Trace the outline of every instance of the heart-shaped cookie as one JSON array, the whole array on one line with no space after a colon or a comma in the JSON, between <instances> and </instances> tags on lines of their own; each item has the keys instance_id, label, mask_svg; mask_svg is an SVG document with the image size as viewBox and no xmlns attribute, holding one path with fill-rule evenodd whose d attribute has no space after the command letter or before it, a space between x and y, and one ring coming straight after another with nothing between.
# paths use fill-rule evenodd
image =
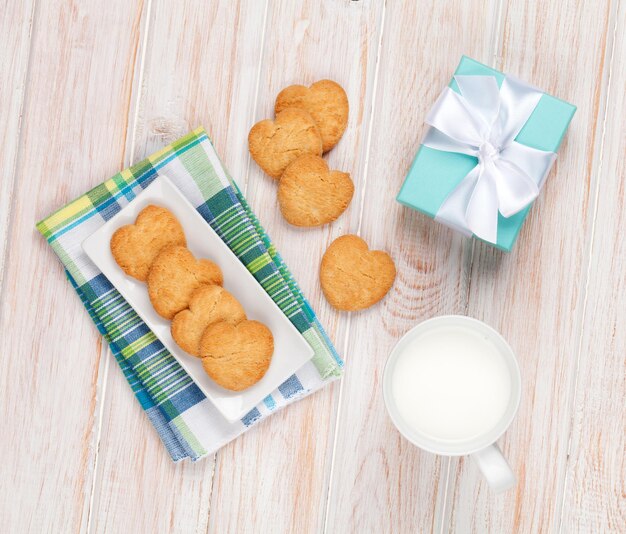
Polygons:
<instances>
[{"instance_id":1,"label":"heart-shaped cookie","mask_svg":"<svg viewBox=\"0 0 626 534\"><path fill-rule=\"evenodd\" d=\"M390 256L384 251L370 250L367 243L356 235L344 235L333 241L323 256L320 269L320 278L322 289L329 303L336 309L347 311L354 311L368 308L383 298L391 288L395 279L396 271L394 263Z\"/></svg>"},{"instance_id":2,"label":"heart-shaped cookie","mask_svg":"<svg viewBox=\"0 0 626 534\"><path fill-rule=\"evenodd\" d=\"M334 221L346 210L352 198L354 191L354 186L349 174L335 170L330 171L327 164L321 157L314 155L303 155L288 166L281 177L278 190L278 198L281 211L286 220L293 225L306 227L322 225Z\"/></svg>"},{"instance_id":3,"label":"heart-shaped cookie","mask_svg":"<svg viewBox=\"0 0 626 534\"><path fill-rule=\"evenodd\" d=\"M187 308L192 295L197 288L203 285L221 285L223 281L222 272L216 264L206 259L196 260L192 253L184 246L171 246L162 250L155 259L150 268L147 279L149 297L151 302L158 314L167 319L171 319L177 313Z\"/></svg>"},{"instance_id":4,"label":"heart-shaped cookie","mask_svg":"<svg viewBox=\"0 0 626 534\"><path fill-rule=\"evenodd\" d=\"M200 353L204 370L217 384L229 390L238 391L248 388L260 380L269 368L274 348L273 336L270 330L260 322L246 320L234 325L224 321L211 324L207 327L202 336L200 346Z\"/></svg>"},{"instance_id":5,"label":"heart-shaped cookie","mask_svg":"<svg viewBox=\"0 0 626 534\"><path fill-rule=\"evenodd\" d=\"M317 125L309 113L301 109L291 108L284 110L277 114L275 120L264 120L255 124L250 131L248 138L250 154L260 167L269 175L274 178L280 178L285 168L293 161L303 154L309 153L318 155L322 155L322 142Z\"/></svg>"},{"instance_id":6,"label":"heart-shaped cookie","mask_svg":"<svg viewBox=\"0 0 626 534\"><path fill-rule=\"evenodd\" d=\"M125 273L141 281L146 280L150 266L157 255L164 247L172 245L187 245L183 229L176 217L167 209L153 205L148 205L138 215L134 224L127 225L120 228L113 234L110 243L110 247L113 257Z\"/></svg>"},{"instance_id":7,"label":"heart-shaped cookie","mask_svg":"<svg viewBox=\"0 0 626 534\"><path fill-rule=\"evenodd\" d=\"M221 321L237 324L247 318L243 308L233 295L219 285L203 285L194 291L189 302L189 308L177 313L172 320L171 329L172 336L178 345L188 353L194 356L199 356L201 336L208 325Z\"/></svg>"},{"instance_id":8,"label":"heart-shaped cookie","mask_svg":"<svg viewBox=\"0 0 626 534\"><path fill-rule=\"evenodd\" d=\"M276 99L275 110L277 114L287 108L299 108L308 111L318 125L322 139L323 151L326 152L335 146L342 136L347 126L349 110L348 98L343 88L335 82L330 80L322 80L313 84L308 88L301 85L291 85L280 92Z\"/></svg>"}]
</instances>

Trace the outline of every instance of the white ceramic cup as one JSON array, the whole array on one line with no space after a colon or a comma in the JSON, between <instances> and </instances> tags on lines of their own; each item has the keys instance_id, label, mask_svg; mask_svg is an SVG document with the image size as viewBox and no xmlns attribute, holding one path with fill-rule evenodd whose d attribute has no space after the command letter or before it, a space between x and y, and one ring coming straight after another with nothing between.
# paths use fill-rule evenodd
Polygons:
<instances>
[{"instance_id":1,"label":"white ceramic cup","mask_svg":"<svg viewBox=\"0 0 626 534\"><path fill-rule=\"evenodd\" d=\"M423 322L414 327L399 340L388 358L383 377L383 393L386 406L392 421L403 436L415 445L429 452L441 455L452 456L470 455L475 461L491 488L496 491L503 491L514 486L517 482L514 474L496 443L512 422L519 405L521 393L521 377L519 367L512 349L499 333L483 322L466 316L451 315L437 317ZM490 430L467 439L438 439L421 431L413 425L409 424L402 415L396 404L393 387L394 370L399 359L408 345L422 335L429 332L446 331L440 327L468 328L484 337L495 346L510 375L510 394L502 415L497 423Z\"/></svg>"}]
</instances>

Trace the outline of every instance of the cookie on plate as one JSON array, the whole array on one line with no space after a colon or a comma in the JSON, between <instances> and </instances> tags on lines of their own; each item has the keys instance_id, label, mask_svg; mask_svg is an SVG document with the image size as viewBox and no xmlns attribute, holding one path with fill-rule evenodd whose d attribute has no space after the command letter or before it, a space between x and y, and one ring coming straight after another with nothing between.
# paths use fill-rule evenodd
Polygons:
<instances>
[{"instance_id":1,"label":"cookie on plate","mask_svg":"<svg viewBox=\"0 0 626 534\"><path fill-rule=\"evenodd\" d=\"M323 292L329 303L336 309L346 311L354 311L368 308L383 298L391 288L395 279L396 271L394 263L390 256L384 251L370 250L366 242L355 235L344 235L333 241L323 256L320 269L320 279Z\"/></svg>"},{"instance_id":2,"label":"cookie on plate","mask_svg":"<svg viewBox=\"0 0 626 534\"><path fill-rule=\"evenodd\" d=\"M275 107L276 114L287 108L298 108L306 110L313 118L318 125L322 139L323 151L327 152L336 145L342 136L347 126L349 110L348 98L343 88L335 82L330 80L321 80L307 87L300 85L292 85L282 90L276 98Z\"/></svg>"},{"instance_id":3,"label":"cookie on plate","mask_svg":"<svg viewBox=\"0 0 626 534\"><path fill-rule=\"evenodd\" d=\"M189 308L177 313L172 320L171 329L172 336L178 345L188 353L194 356L199 356L201 338L206 327L215 322L223 321L233 324L237 324L247 318L242 306L232 294L220 286L216 285L203 285L194 291L189 302Z\"/></svg>"},{"instance_id":4,"label":"cookie on plate","mask_svg":"<svg viewBox=\"0 0 626 534\"><path fill-rule=\"evenodd\" d=\"M353 196L354 186L349 174L336 170L330 171L325 161L319 156L307 154L302 156L289 165L285 170L279 182L278 195L279 205L284 218L293 225L304 227L319 226L336 220L347 208Z\"/></svg>"},{"instance_id":5,"label":"cookie on plate","mask_svg":"<svg viewBox=\"0 0 626 534\"><path fill-rule=\"evenodd\" d=\"M149 297L151 302L158 314L167 319L172 319L174 315L188 307L191 297L196 289L203 285L221 285L223 281L222 273L219 267L211 261L206 259L197 260L187 248L182 246L171 246L162 250L155 259L150 268L147 279Z\"/></svg>"},{"instance_id":6,"label":"cookie on plate","mask_svg":"<svg viewBox=\"0 0 626 534\"><path fill-rule=\"evenodd\" d=\"M134 223L120 227L113 235L110 242L111 252L115 260L125 273L141 281L145 281L151 264L160 251L167 246L176 245L186 246L186 239L182 226L173 214L165 208L153 205L148 205L138 215Z\"/></svg>"},{"instance_id":7,"label":"cookie on plate","mask_svg":"<svg viewBox=\"0 0 626 534\"><path fill-rule=\"evenodd\" d=\"M277 113L275 120L263 120L255 124L250 131L248 138L250 155L267 174L276 179L280 178L284 170L289 164L300 156L308 153L320 156L322 152L322 142L317 125L309 113L304 110L295 108L289 108Z\"/></svg>"},{"instance_id":8,"label":"cookie on plate","mask_svg":"<svg viewBox=\"0 0 626 534\"><path fill-rule=\"evenodd\" d=\"M209 325L203 333L200 344L200 353L204 370L216 383L225 388L234 391L240 391L249 387L261 380L269 367L273 353L274 345L272 333L265 325L257 321L244 320L236 325L223 321Z\"/></svg>"}]
</instances>

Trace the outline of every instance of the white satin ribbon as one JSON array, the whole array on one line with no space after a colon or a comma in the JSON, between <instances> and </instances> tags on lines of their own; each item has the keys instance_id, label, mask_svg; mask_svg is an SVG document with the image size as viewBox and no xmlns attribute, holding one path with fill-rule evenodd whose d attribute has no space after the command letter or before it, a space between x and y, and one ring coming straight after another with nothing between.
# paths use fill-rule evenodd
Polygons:
<instances>
[{"instance_id":1,"label":"white satin ribbon","mask_svg":"<svg viewBox=\"0 0 626 534\"><path fill-rule=\"evenodd\" d=\"M507 76L499 89L494 76L456 75L455 79L461 95L446 86L425 120L431 126L422 144L431 148L470 155L478 158L478 163L446 198L438 211L435 219L468 235L473 234L487 242L497 243L498 211L506 218L516 214L535 200L556 157L556 153L535 149L513 141L525 124L540 100L542 92L519 80Z\"/></svg>"}]
</instances>

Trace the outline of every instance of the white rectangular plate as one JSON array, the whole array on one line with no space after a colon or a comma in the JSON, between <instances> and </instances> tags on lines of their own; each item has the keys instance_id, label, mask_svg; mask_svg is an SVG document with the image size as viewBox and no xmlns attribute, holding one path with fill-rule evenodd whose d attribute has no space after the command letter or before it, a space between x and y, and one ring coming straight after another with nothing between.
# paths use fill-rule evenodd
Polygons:
<instances>
[{"instance_id":1,"label":"white rectangular plate","mask_svg":"<svg viewBox=\"0 0 626 534\"><path fill-rule=\"evenodd\" d=\"M87 255L117 289L227 420L231 422L240 419L300 368L312 357L313 351L311 347L247 269L175 186L165 176L160 176L123 209L82 243L83 249ZM274 352L269 369L259 382L243 391L233 392L220 387L204 371L200 359L189 355L176 344L171 335L170 322L158 315L151 304L145 284L125 274L114 260L110 250L110 240L114 232L121 226L134 223L139 212L150 203L167 208L177 217L184 229L189 250L198 258L207 258L218 264L224 275L224 287L236 297L244 308L249 319L257 320L268 326L274 336Z\"/></svg>"}]
</instances>

